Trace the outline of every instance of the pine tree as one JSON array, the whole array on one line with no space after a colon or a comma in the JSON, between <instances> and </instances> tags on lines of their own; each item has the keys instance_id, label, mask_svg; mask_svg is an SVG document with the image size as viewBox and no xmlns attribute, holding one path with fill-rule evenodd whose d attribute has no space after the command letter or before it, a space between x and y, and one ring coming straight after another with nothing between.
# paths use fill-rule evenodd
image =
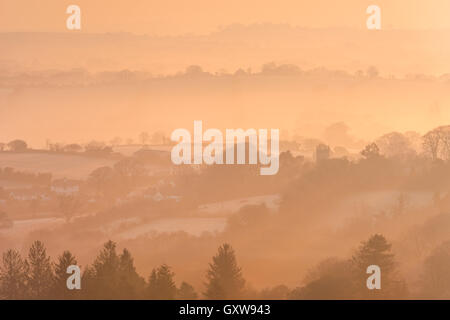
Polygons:
<instances>
[{"instance_id":1,"label":"pine tree","mask_svg":"<svg viewBox=\"0 0 450 320\"><path fill-rule=\"evenodd\" d=\"M93 267L91 266L86 266L84 269L81 280L82 286L83 289L81 290L80 295L83 299L96 299L98 294L97 290L95 283L96 283L95 272Z\"/></svg>"},{"instance_id":2,"label":"pine tree","mask_svg":"<svg viewBox=\"0 0 450 320\"><path fill-rule=\"evenodd\" d=\"M70 299L76 296L77 292L73 290L68 290L67 285L67 279L69 276L67 273L67 268L72 265L77 265L77 261L70 251L64 251L58 258L58 262L54 266L55 276L51 294L52 298L59 299Z\"/></svg>"},{"instance_id":3,"label":"pine tree","mask_svg":"<svg viewBox=\"0 0 450 320\"><path fill-rule=\"evenodd\" d=\"M113 241L108 241L103 248L95 260L92 266L86 268L83 274L82 281L85 287L83 291L84 297L91 299L138 299L143 297L145 289L145 281L136 271L131 253L126 249L123 250L122 254L118 255L116 251L116 245Z\"/></svg>"},{"instance_id":4,"label":"pine tree","mask_svg":"<svg viewBox=\"0 0 450 320\"><path fill-rule=\"evenodd\" d=\"M126 299L137 299L141 297L144 291L145 287L145 280L137 273L134 265L134 261L132 257L130 252L125 248L120 256L119 267L119 290L121 298Z\"/></svg>"},{"instance_id":5,"label":"pine tree","mask_svg":"<svg viewBox=\"0 0 450 320\"><path fill-rule=\"evenodd\" d=\"M358 298L388 298L393 297L400 298L404 298L407 293L406 284L399 276L396 267L394 256L391 252L391 244L387 242L384 236L380 234L375 234L366 241L362 242L359 248L351 259L352 267L354 271L354 283ZM381 271L381 290L367 290L366 281L369 276L366 272L369 265L376 265L380 267Z\"/></svg>"},{"instance_id":6,"label":"pine tree","mask_svg":"<svg viewBox=\"0 0 450 320\"><path fill-rule=\"evenodd\" d=\"M11 300L16 299L21 299L25 298L26 294L27 264L22 260L19 252L11 249L3 254L3 258L2 260L3 264L0 268L0 298L5 299Z\"/></svg>"},{"instance_id":7,"label":"pine tree","mask_svg":"<svg viewBox=\"0 0 450 320\"><path fill-rule=\"evenodd\" d=\"M238 267L234 251L229 244L225 244L218 248L218 254L213 257L213 262L209 264L209 269L207 273L207 284L206 282L207 289L204 295L210 299L237 299L242 297L245 284L240 267Z\"/></svg>"},{"instance_id":8,"label":"pine tree","mask_svg":"<svg viewBox=\"0 0 450 320\"><path fill-rule=\"evenodd\" d=\"M195 300L198 298L198 294L195 291L194 287L188 283L184 282L182 282L182 283L177 291L177 299L184 300Z\"/></svg>"},{"instance_id":9,"label":"pine tree","mask_svg":"<svg viewBox=\"0 0 450 320\"><path fill-rule=\"evenodd\" d=\"M29 268L29 273L27 286L29 298L34 299L45 299L49 297L50 292L53 281L53 277L54 278L50 260L46 253L46 250L42 242L36 240L32 245L29 251L27 263Z\"/></svg>"},{"instance_id":10,"label":"pine tree","mask_svg":"<svg viewBox=\"0 0 450 320\"><path fill-rule=\"evenodd\" d=\"M450 268L450 241L446 241L435 248L425 260L423 264L423 270L419 280L420 290L420 298L429 299L450 299L450 276L449 272Z\"/></svg>"},{"instance_id":11,"label":"pine tree","mask_svg":"<svg viewBox=\"0 0 450 320\"><path fill-rule=\"evenodd\" d=\"M86 288L85 293L88 298L95 299L117 299L119 294L118 290L119 276L118 278L120 259L116 252L116 244L109 240L104 246L91 267L86 269L83 275L83 282Z\"/></svg>"},{"instance_id":12,"label":"pine tree","mask_svg":"<svg viewBox=\"0 0 450 320\"><path fill-rule=\"evenodd\" d=\"M301 287L297 287L288 294L288 299L305 299L309 300L322 299L328 300L345 299L349 299L355 296L353 280L352 264L347 260L341 260L337 258L327 258L321 262L307 273L302 282L305 284Z\"/></svg>"},{"instance_id":13,"label":"pine tree","mask_svg":"<svg viewBox=\"0 0 450 320\"><path fill-rule=\"evenodd\" d=\"M169 266L164 264L157 269L153 269L149 279L149 283L147 289L147 296L149 299L162 300L172 300L176 298L177 289L175 284L173 278L175 274L171 270Z\"/></svg>"}]
</instances>

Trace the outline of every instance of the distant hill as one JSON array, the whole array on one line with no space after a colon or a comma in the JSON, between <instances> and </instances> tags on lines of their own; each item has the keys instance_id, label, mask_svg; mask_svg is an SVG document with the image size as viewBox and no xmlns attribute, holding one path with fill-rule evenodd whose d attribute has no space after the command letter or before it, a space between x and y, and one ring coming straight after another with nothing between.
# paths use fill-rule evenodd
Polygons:
<instances>
[{"instance_id":1,"label":"distant hill","mask_svg":"<svg viewBox=\"0 0 450 320\"><path fill-rule=\"evenodd\" d=\"M173 37L144 36L127 33L96 34L50 33L0 33L0 45L4 48L0 62L0 69L12 70L85 68L92 71L109 70L144 70L156 74L166 74L176 72L192 64L199 64L209 71L216 71L223 69L234 71L240 68L258 68L261 64L271 61L279 63L293 63L306 68L322 67L355 71L373 65L377 66L384 74L401 74L412 73L439 74L450 72L450 44L447 40L450 36L450 30L424 31L384 30L375 32L362 29L309 29L272 24L258 24L249 26L233 25L205 36L190 35Z\"/></svg>"}]
</instances>

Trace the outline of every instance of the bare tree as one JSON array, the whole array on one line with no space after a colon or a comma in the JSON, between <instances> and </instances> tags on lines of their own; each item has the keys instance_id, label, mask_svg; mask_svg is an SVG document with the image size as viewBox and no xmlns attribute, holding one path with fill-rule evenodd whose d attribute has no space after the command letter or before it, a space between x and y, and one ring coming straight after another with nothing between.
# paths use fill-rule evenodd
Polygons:
<instances>
[{"instance_id":1,"label":"bare tree","mask_svg":"<svg viewBox=\"0 0 450 320\"><path fill-rule=\"evenodd\" d=\"M440 144L441 148L440 149L440 154L443 160L449 160L450 158L450 126L443 126L438 128L438 132L440 136Z\"/></svg>"},{"instance_id":2,"label":"bare tree","mask_svg":"<svg viewBox=\"0 0 450 320\"><path fill-rule=\"evenodd\" d=\"M423 147L425 154L432 158L434 160L438 159L438 154L441 137L441 135L439 131L439 127L430 131L423 136Z\"/></svg>"},{"instance_id":3,"label":"bare tree","mask_svg":"<svg viewBox=\"0 0 450 320\"><path fill-rule=\"evenodd\" d=\"M376 143L372 143L368 145L361 151L361 155L367 159L379 158L380 156L380 151Z\"/></svg>"}]
</instances>

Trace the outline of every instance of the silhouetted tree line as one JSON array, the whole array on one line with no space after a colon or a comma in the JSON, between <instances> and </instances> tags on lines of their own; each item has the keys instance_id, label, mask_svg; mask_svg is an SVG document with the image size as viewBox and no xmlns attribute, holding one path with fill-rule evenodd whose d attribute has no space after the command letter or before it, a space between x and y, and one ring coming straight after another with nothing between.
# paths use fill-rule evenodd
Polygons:
<instances>
[{"instance_id":1,"label":"silhouetted tree line","mask_svg":"<svg viewBox=\"0 0 450 320\"><path fill-rule=\"evenodd\" d=\"M292 290L284 285L279 285L259 291L252 290L247 284L238 265L233 248L228 244L224 244L218 248L217 254L213 257L206 274L205 289L202 296L207 299L241 299L245 298L258 299L401 299L413 297L430 298L442 298L448 295L450 284L447 272L450 261L450 247L448 243L441 244L425 261L422 281L414 295L409 292L405 281L401 276L390 244L383 235L376 234L362 242L349 259L333 258L325 259L307 273L300 286ZM77 259L70 251L64 251L55 262L51 261L42 242L36 240L29 250L27 258L23 259L18 251L10 249L4 253L0 270L0 298L5 299L144 299L165 300L180 299L187 300L200 298L198 294L191 284L184 282L177 286L174 279L175 275L171 268L165 264L153 269L146 280L137 273L132 255L126 248L117 253L116 244L110 240L105 244L92 264L85 268L81 279L81 290L68 290L66 284L67 279L70 275L66 273L68 266L77 264ZM381 270L381 290L369 290L366 285L368 276L367 267L371 265L378 265Z\"/></svg>"},{"instance_id":2,"label":"silhouetted tree line","mask_svg":"<svg viewBox=\"0 0 450 320\"><path fill-rule=\"evenodd\" d=\"M193 286L186 282L177 287L174 280L175 274L168 265L164 264L152 270L147 280L137 273L131 253L126 248L118 254L115 242L107 241L92 264L86 267L82 275L80 290L69 290L66 283L69 276L66 272L69 265L77 265L77 258L69 251L65 251L58 257L56 262L52 262L46 251L44 244L39 241L35 241L30 248L27 256L24 260L17 250L10 249L3 254L0 270L0 299L152 299L156 300L189 299L197 299L198 295ZM203 296L213 299L223 299L241 297L243 292L245 281L237 264L234 252L230 245L225 244L219 248L218 253L210 264L207 275L206 290Z\"/></svg>"}]
</instances>

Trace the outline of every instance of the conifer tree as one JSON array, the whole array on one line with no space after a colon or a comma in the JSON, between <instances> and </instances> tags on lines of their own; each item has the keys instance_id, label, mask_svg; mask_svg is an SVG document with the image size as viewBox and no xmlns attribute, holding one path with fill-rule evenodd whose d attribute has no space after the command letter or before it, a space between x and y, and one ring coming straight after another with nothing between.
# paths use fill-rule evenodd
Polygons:
<instances>
[{"instance_id":1,"label":"conifer tree","mask_svg":"<svg viewBox=\"0 0 450 320\"><path fill-rule=\"evenodd\" d=\"M206 284L207 288L204 294L208 299L237 299L243 296L245 281L242 275L241 269L237 264L234 249L228 244L224 244L219 247L217 255L213 257L213 261L209 264L209 269L207 273L207 282Z\"/></svg>"},{"instance_id":2,"label":"conifer tree","mask_svg":"<svg viewBox=\"0 0 450 320\"><path fill-rule=\"evenodd\" d=\"M2 262L2 266L0 266L0 298L3 299L13 300L14 299L22 299L26 297L27 264L23 261L19 252L11 249L3 254Z\"/></svg>"},{"instance_id":3,"label":"conifer tree","mask_svg":"<svg viewBox=\"0 0 450 320\"><path fill-rule=\"evenodd\" d=\"M119 284L119 288L120 297L124 299L138 299L142 296L145 289L145 280L138 274L134 265L134 260L130 252L125 248L119 258Z\"/></svg>"},{"instance_id":4,"label":"conifer tree","mask_svg":"<svg viewBox=\"0 0 450 320\"><path fill-rule=\"evenodd\" d=\"M399 277L396 267L394 256L391 252L392 245L388 242L384 236L380 234L375 234L366 241L363 241L351 260L354 277L354 282L357 298L404 298L407 293L406 283ZM380 266L381 274L381 290L367 290L366 281L369 276L367 273L367 268L372 265Z\"/></svg>"},{"instance_id":5,"label":"conifer tree","mask_svg":"<svg viewBox=\"0 0 450 320\"><path fill-rule=\"evenodd\" d=\"M54 270L55 274L53 286L52 291L52 298L59 299L70 299L76 297L77 292L73 290L68 290L67 285L67 279L69 276L67 273L67 268L72 265L77 265L77 261L70 251L64 251L58 258L58 262L54 266Z\"/></svg>"},{"instance_id":6,"label":"conifer tree","mask_svg":"<svg viewBox=\"0 0 450 320\"><path fill-rule=\"evenodd\" d=\"M177 291L177 299L184 300L195 300L198 298L198 294L196 292L193 286L186 282L182 282L179 289Z\"/></svg>"},{"instance_id":7,"label":"conifer tree","mask_svg":"<svg viewBox=\"0 0 450 320\"><path fill-rule=\"evenodd\" d=\"M104 245L99 254L94 261L91 267L87 268L83 276L83 282L86 288L85 293L90 299L117 299L119 294L118 291L118 279L120 259L116 251L116 244L112 241L108 241Z\"/></svg>"},{"instance_id":8,"label":"conifer tree","mask_svg":"<svg viewBox=\"0 0 450 320\"><path fill-rule=\"evenodd\" d=\"M150 276L148 285L147 290L147 296L149 299L162 300L172 300L176 298L177 289L173 279L174 275L169 266L164 264L158 268L153 270Z\"/></svg>"},{"instance_id":9,"label":"conifer tree","mask_svg":"<svg viewBox=\"0 0 450 320\"><path fill-rule=\"evenodd\" d=\"M46 255L46 250L44 244L40 241L35 241L30 248L28 256L26 263L28 265L29 271L27 285L27 289L30 299L45 299L49 297L54 277L50 260L50 257Z\"/></svg>"}]
</instances>

